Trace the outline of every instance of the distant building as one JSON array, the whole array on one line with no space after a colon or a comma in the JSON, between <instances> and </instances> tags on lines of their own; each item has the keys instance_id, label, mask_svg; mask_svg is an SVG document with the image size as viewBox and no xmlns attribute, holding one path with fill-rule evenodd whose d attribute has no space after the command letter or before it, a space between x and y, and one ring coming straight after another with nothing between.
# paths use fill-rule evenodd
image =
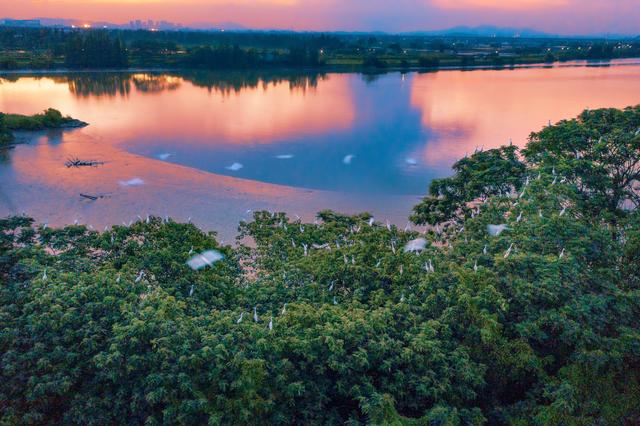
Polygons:
<instances>
[{"instance_id":1,"label":"distant building","mask_svg":"<svg viewBox=\"0 0 640 426\"><path fill-rule=\"evenodd\" d=\"M6 26L19 27L27 27L34 28L42 26L40 20L21 20L9 19L5 19L4 21L4 25Z\"/></svg>"}]
</instances>

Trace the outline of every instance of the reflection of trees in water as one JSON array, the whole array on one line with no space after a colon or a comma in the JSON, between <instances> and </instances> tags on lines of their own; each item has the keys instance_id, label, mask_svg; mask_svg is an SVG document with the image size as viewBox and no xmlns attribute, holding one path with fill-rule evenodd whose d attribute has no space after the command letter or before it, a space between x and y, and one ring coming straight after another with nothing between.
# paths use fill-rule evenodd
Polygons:
<instances>
[{"instance_id":1,"label":"reflection of trees in water","mask_svg":"<svg viewBox=\"0 0 640 426\"><path fill-rule=\"evenodd\" d=\"M172 91L177 89L181 86L182 78L166 75L140 74L136 74L132 76L132 80L137 90L146 93L156 93L166 91Z\"/></svg>"},{"instance_id":2,"label":"reflection of trees in water","mask_svg":"<svg viewBox=\"0 0 640 426\"><path fill-rule=\"evenodd\" d=\"M178 73L163 74L145 73L82 73L62 75L48 75L28 76L37 79L47 78L57 83L68 84L69 90L73 95L80 98L97 97L126 97L130 94L133 86L138 92L149 93L157 93L179 89L184 81L190 82L195 86L227 95L249 89L262 88L266 89L271 85L289 84L290 90L304 92L317 88L318 82L327 79L326 74L320 73L288 72L253 72L249 71L227 72L190 71ZM26 76L15 76L9 75L1 79L7 82L14 82Z\"/></svg>"},{"instance_id":3,"label":"reflection of trees in water","mask_svg":"<svg viewBox=\"0 0 640 426\"><path fill-rule=\"evenodd\" d=\"M224 95L228 95L232 93L238 93L243 90L261 87L266 89L270 85L275 85L287 83L292 91L301 91L305 92L310 89L315 89L320 81L327 78L326 74L320 73L292 73L274 72L270 73L258 72L217 72L193 71L180 74L183 79L190 82L195 86L206 88L207 90L218 92Z\"/></svg>"},{"instance_id":4,"label":"reflection of trees in water","mask_svg":"<svg viewBox=\"0 0 640 426\"><path fill-rule=\"evenodd\" d=\"M78 97L105 97L128 96L131 90L131 74L105 73L93 73L91 74L77 74L60 77L53 77L54 81L59 82L67 82L71 93Z\"/></svg>"}]
</instances>

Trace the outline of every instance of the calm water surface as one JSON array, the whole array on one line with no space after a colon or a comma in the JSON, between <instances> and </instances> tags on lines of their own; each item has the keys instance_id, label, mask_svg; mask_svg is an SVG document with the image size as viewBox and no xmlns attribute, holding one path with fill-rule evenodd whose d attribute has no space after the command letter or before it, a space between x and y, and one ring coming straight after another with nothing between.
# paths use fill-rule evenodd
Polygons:
<instances>
[{"instance_id":1,"label":"calm water surface","mask_svg":"<svg viewBox=\"0 0 640 426\"><path fill-rule=\"evenodd\" d=\"M327 208L347 212L371 211L381 220L388 219L402 225L432 179L447 176L454 161L482 146L489 148L512 142L523 147L530 133L554 121L575 116L585 108L622 107L640 103L640 61L627 60L605 67L570 66L511 70L473 71L448 71L424 74L390 74L373 77L356 74L337 74L258 77L246 74L146 74L4 75L0 80L0 111L31 114L50 106L92 124L86 129L19 134L24 144L0 154L0 216L23 212L55 226L78 221L98 227L126 222L147 214L168 215L182 221L189 219L230 239L240 219L251 217L246 211L264 209L285 211L311 219L317 211ZM70 157L106 162L98 168L68 169L63 163ZM106 197L93 202L80 198L80 193Z\"/></svg>"}]
</instances>

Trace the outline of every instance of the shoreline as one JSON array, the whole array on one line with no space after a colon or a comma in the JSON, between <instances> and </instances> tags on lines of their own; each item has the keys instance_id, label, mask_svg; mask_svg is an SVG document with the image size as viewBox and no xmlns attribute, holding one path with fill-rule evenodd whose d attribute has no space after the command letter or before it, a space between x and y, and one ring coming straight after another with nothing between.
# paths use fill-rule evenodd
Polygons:
<instances>
[{"instance_id":1,"label":"shoreline","mask_svg":"<svg viewBox=\"0 0 640 426\"><path fill-rule=\"evenodd\" d=\"M324 74L329 73L357 73L370 75L375 74L383 74L400 72L415 73L424 73L444 71L470 71L557 68L602 67L640 65L640 57L631 57L608 60L584 60L558 61L551 63L538 62L534 63L520 63L504 65L445 66L433 67L393 67L379 68L356 66L346 66L334 65L322 67L302 68L289 68L285 67L240 69L225 69L213 70L201 68L141 67L126 68L84 69L57 68L51 69L32 69L0 70L0 77L7 75L50 75L110 73L116 74L123 73L178 73L195 72L228 73L249 73L253 72L266 73L291 72Z\"/></svg>"}]
</instances>

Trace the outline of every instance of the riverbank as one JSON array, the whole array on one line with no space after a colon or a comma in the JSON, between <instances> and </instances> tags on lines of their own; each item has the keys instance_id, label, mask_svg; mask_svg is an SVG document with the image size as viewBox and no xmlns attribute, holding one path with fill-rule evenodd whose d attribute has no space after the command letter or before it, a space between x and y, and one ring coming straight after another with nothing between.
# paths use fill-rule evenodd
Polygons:
<instances>
[{"instance_id":1,"label":"riverbank","mask_svg":"<svg viewBox=\"0 0 640 426\"><path fill-rule=\"evenodd\" d=\"M297 73L301 74L308 73L320 74L337 73L383 74L401 72L409 72L422 73L444 71L505 70L552 68L626 66L640 65L640 57L606 60L581 60L546 62L538 62L495 65L479 65L422 67L410 66L406 67L396 66L382 68L347 65L329 65L318 67L299 68L277 67L260 69L210 70L199 68L165 67L143 67L121 68L86 69L57 68L49 69L31 69L27 68L12 70L0 70L0 76L27 75L91 74L98 73L181 73L208 72L214 74L231 73L236 74L240 73L257 74Z\"/></svg>"}]
</instances>

